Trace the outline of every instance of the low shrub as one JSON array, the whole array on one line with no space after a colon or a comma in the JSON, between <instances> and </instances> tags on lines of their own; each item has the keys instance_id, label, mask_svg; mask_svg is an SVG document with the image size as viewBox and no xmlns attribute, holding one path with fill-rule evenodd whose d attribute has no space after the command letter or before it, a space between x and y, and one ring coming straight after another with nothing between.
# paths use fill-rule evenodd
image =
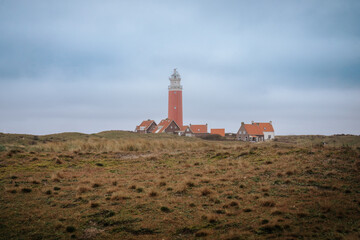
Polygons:
<instances>
[{"instance_id":1,"label":"low shrub","mask_svg":"<svg viewBox=\"0 0 360 240\"><path fill-rule=\"evenodd\" d=\"M91 209L92 208L97 208L99 205L99 203L93 202L90 204Z\"/></svg>"},{"instance_id":2,"label":"low shrub","mask_svg":"<svg viewBox=\"0 0 360 240\"><path fill-rule=\"evenodd\" d=\"M32 189L28 188L23 188L22 187L21 192L25 193L29 193L32 192Z\"/></svg>"},{"instance_id":3,"label":"low shrub","mask_svg":"<svg viewBox=\"0 0 360 240\"><path fill-rule=\"evenodd\" d=\"M209 233L204 230L199 230L201 231L196 232L195 237L206 237L208 234Z\"/></svg>"},{"instance_id":4,"label":"low shrub","mask_svg":"<svg viewBox=\"0 0 360 240\"><path fill-rule=\"evenodd\" d=\"M274 207L276 205L275 202L271 201L263 201L261 204L261 206L266 207Z\"/></svg>"},{"instance_id":5,"label":"low shrub","mask_svg":"<svg viewBox=\"0 0 360 240\"><path fill-rule=\"evenodd\" d=\"M164 206L163 205L160 209L162 212L169 213L170 211L170 209L168 207Z\"/></svg>"},{"instance_id":6,"label":"low shrub","mask_svg":"<svg viewBox=\"0 0 360 240\"><path fill-rule=\"evenodd\" d=\"M159 194L155 191L151 191L149 194L150 197L155 197Z\"/></svg>"},{"instance_id":7,"label":"low shrub","mask_svg":"<svg viewBox=\"0 0 360 240\"><path fill-rule=\"evenodd\" d=\"M271 234L277 232L282 232L284 228L279 225L266 225L264 226L259 228L260 232L258 233L262 234L260 233L267 234Z\"/></svg>"},{"instance_id":8,"label":"low shrub","mask_svg":"<svg viewBox=\"0 0 360 240\"><path fill-rule=\"evenodd\" d=\"M115 194L111 197L111 200L117 201L122 200L130 199L130 197L128 197L122 194L117 193Z\"/></svg>"},{"instance_id":9,"label":"low shrub","mask_svg":"<svg viewBox=\"0 0 360 240\"><path fill-rule=\"evenodd\" d=\"M207 188L205 188L201 190L201 195L203 196L207 196L211 194L211 191Z\"/></svg>"},{"instance_id":10,"label":"low shrub","mask_svg":"<svg viewBox=\"0 0 360 240\"><path fill-rule=\"evenodd\" d=\"M7 189L7 192L15 194L16 192L17 194L17 190L15 189Z\"/></svg>"},{"instance_id":11,"label":"low shrub","mask_svg":"<svg viewBox=\"0 0 360 240\"><path fill-rule=\"evenodd\" d=\"M0 145L0 152L6 151L6 147L4 145Z\"/></svg>"},{"instance_id":12,"label":"low shrub","mask_svg":"<svg viewBox=\"0 0 360 240\"><path fill-rule=\"evenodd\" d=\"M66 232L72 233L76 231L76 228L73 226L67 226L66 228Z\"/></svg>"},{"instance_id":13,"label":"low shrub","mask_svg":"<svg viewBox=\"0 0 360 240\"><path fill-rule=\"evenodd\" d=\"M264 218L261 222L262 225L265 224L269 223L269 220L265 219Z\"/></svg>"},{"instance_id":14,"label":"low shrub","mask_svg":"<svg viewBox=\"0 0 360 240\"><path fill-rule=\"evenodd\" d=\"M223 140L226 139L221 136L222 135L214 134L209 134L207 135L202 136L199 138L206 140L212 140L216 141Z\"/></svg>"}]
</instances>

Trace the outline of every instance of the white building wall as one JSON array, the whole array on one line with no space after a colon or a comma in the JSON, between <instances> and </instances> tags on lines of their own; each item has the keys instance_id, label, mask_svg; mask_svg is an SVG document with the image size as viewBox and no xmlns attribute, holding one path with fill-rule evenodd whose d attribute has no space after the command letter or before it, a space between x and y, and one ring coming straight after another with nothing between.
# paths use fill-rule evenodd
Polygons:
<instances>
[{"instance_id":1,"label":"white building wall","mask_svg":"<svg viewBox=\"0 0 360 240\"><path fill-rule=\"evenodd\" d=\"M263 132L264 134L264 140L266 141L267 140L271 140L275 139L275 135L274 132ZM270 139L269 137L270 135Z\"/></svg>"}]
</instances>

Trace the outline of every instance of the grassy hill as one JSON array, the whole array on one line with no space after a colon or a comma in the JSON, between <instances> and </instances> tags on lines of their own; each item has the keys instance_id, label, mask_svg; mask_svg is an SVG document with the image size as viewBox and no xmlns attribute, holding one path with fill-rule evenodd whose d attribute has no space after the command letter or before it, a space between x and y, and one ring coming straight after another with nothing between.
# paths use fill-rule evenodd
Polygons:
<instances>
[{"instance_id":1,"label":"grassy hill","mask_svg":"<svg viewBox=\"0 0 360 240\"><path fill-rule=\"evenodd\" d=\"M13 134L0 134L0 239L66 239L70 238L91 239L358 239L360 235L360 136L280 136L275 141L263 143L249 143L234 141L213 141L163 134L157 135L153 134L141 135L124 131L108 131L95 134L65 133L40 136Z\"/></svg>"}]
</instances>

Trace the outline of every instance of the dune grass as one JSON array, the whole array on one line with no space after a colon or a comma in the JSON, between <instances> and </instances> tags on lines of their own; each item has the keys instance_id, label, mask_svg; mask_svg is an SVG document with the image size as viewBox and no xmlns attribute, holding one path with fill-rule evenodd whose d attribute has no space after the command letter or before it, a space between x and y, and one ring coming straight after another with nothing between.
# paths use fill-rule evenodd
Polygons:
<instances>
[{"instance_id":1,"label":"dune grass","mask_svg":"<svg viewBox=\"0 0 360 240\"><path fill-rule=\"evenodd\" d=\"M359 136L334 136L335 144L318 144L325 140L320 136L283 136L272 142L251 144L231 141L212 141L168 135L139 135L127 132L110 131L88 135L67 133L54 136L27 136L23 139L16 136L0 137L5 149L0 154L0 239L66 239L70 238L91 239L358 239L360 235L360 161Z\"/></svg>"}]
</instances>

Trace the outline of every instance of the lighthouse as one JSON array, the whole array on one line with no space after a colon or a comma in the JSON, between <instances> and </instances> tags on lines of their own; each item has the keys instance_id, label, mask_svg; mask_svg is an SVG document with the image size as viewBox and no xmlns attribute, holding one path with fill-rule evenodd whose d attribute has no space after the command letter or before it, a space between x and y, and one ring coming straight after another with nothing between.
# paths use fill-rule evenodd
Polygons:
<instances>
[{"instance_id":1,"label":"lighthouse","mask_svg":"<svg viewBox=\"0 0 360 240\"><path fill-rule=\"evenodd\" d=\"M169 81L170 79L170 84L168 88L169 92L168 103L168 118L173 120L177 123L179 127L183 127L183 122L182 101L182 87L180 84L181 78L179 74L175 68L174 71L172 75L170 76Z\"/></svg>"}]
</instances>

